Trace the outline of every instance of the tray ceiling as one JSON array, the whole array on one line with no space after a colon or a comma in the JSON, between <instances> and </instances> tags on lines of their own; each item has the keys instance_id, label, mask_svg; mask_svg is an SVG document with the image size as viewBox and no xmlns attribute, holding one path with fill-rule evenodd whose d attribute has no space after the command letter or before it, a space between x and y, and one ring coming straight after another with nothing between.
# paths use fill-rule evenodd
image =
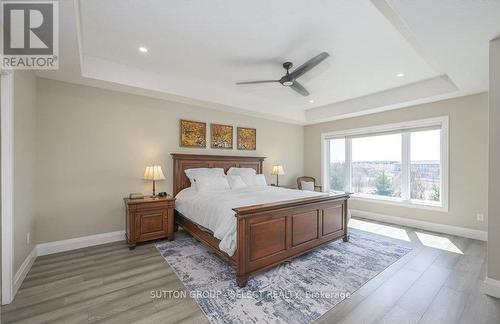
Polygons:
<instances>
[{"instance_id":1,"label":"tray ceiling","mask_svg":"<svg viewBox=\"0 0 500 324\"><path fill-rule=\"evenodd\" d=\"M486 91L488 84L488 41L500 34L500 1L482 1L422 0L418 1L384 0L363 1L341 0L304 1L300 0L261 1L221 0L217 1L145 0L86 0L60 2L61 61L59 70L37 72L39 76L190 103L206 107L250 114L297 123L311 123L363 114L479 92ZM237 81L279 79L284 73L282 62L292 61L296 67L323 50L331 54L329 58L299 80L312 95L303 97L279 84L268 84L236 86ZM147 48L147 53L139 52L139 47Z\"/></svg>"}]
</instances>

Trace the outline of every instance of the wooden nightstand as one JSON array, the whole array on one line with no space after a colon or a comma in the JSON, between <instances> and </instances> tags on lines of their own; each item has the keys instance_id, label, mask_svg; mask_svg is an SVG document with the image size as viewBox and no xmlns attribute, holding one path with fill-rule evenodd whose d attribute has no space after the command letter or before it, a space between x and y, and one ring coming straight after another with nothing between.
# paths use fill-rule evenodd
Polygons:
<instances>
[{"instance_id":1,"label":"wooden nightstand","mask_svg":"<svg viewBox=\"0 0 500 324\"><path fill-rule=\"evenodd\" d=\"M160 197L154 198L148 197L141 199L134 199L124 198L126 209L126 239L130 249L134 249L137 243L156 239L167 238L170 240L174 240L174 218L175 198L169 196L161 198Z\"/></svg>"}]
</instances>

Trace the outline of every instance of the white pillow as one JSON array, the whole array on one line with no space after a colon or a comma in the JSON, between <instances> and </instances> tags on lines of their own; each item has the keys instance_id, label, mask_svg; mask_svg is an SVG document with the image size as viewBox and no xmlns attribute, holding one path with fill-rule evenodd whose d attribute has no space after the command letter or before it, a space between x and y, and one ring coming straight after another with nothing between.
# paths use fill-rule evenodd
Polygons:
<instances>
[{"instance_id":1,"label":"white pillow","mask_svg":"<svg viewBox=\"0 0 500 324\"><path fill-rule=\"evenodd\" d=\"M185 174L189 178L191 185L192 188L196 188L196 184L195 179L201 177L224 176L224 169L220 168L191 168L193 169L188 169L184 170Z\"/></svg>"},{"instance_id":2,"label":"white pillow","mask_svg":"<svg viewBox=\"0 0 500 324\"><path fill-rule=\"evenodd\" d=\"M196 185L196 190L200 192L214 191L219 190L225 190L230 189L230 185L225 177L217 176L212 176L210 177L199 177L195 179Z\"/></svg>"},{"instance_id":3,"label":"white pillow","mask_svg":"<svg viewBox=\"0 0 500 324\"><path fill-rule=\"evenodd\" d=\"M264 175L262 174L258 174L256 175L242 175L241 177L243 181L247 186L252 187L256 187L267 186L266 180Z\"/></svg>"},{"instance_id":4,"label":"white pillow","mask_svg":"<svg viewBox=\"0 0 500 324\"><path fill-rule=\"evenodd\" d=\"M314 182L302 181L301 182L301 186L302 190L313 191L315 191Z\"/></svg>"},{"instance_id":5,"label":"white pillow","mask_svg":"<svg viewBox=\"0 0 500 324\"><path fill-rule=\"evenodd\" d=\"M241 176L229 175L226 177L231 188L232 189L244 188L247 187L246 183L242 180Z\"/></svg>"},{"instance_id":6,"label":"white pillow","mask_svg":"<svg viewBox=\"0 0 500 324\"><path fill-rule=\"evenodd\" d=\"M241 176L246 175L250 176L252 175L256 175L256 170L252 168L240 168L232 167L227 171L227 175L237 175Z\"/></svg>"}]
</instances>

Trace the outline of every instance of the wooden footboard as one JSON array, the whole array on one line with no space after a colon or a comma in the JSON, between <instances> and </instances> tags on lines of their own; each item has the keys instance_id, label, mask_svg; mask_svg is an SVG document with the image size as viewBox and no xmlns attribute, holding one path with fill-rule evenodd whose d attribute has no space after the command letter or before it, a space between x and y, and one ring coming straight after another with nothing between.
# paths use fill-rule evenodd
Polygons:
<instances>
[{"instance_id":1,"label":"wooden footboard","mask_svg":"<svg viewBox=\"0 0 500 324\"><path fill-rule=\"evenodd\" d=\"M347 224L347 206L348 194L341 194L294 200L285 202L244 207L235 209L237 220L237 238L238 249L235 255L236 261L237 282L240 287L245 286L249 276L257 272L267 269L285 261L292 259L317 247L340 238L348 241Z\"/></svg>"}]
</instances>

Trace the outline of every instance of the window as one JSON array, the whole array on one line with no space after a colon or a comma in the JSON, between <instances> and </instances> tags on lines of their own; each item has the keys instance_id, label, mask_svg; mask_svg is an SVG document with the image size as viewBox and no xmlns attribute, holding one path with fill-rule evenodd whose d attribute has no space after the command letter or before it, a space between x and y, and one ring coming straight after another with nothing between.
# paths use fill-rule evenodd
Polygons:
<instances>
[{"instance_id":1,"label":"window","mask_svg":"<svg viewBox=\"0 0 500 324\"><path fill-rule=\"evenodd\" d=\"M326 191L347 191L352 192L355 199L372 199L391 203L443 209L447 209L447 137L448 117L387 125L377 127L322 134L323 146L325 152L323 162L323 174Z\"/></svg>"},{"instance_id":2,"label":"window","mask_svg":"<svg viewBox=\"0 0 500 324\"><path fill-rule=\"evenodd\" d=\"M351 191L356 193L383 196L392 197L401 197L401 134L392 134L390 135L371 136L352 139L352 174Z\"/></svg>"},{"instance_id":3,"label":"window","mask_svg":"<svg viewBox=\"0 0 500 324\"><path fill-rule=\"evenodd\" d=\"M440 145L441 130L431 130L429 131L412 132L410 135L411 137L410 147L411 153L410 184L410 198L418 200L439 202L441 194L441 180Z\"/></svg>"},{"instance_id":4,"label":"window","mask_svg":"<svg viewBox=\"0 0 500 324\"><path fill-rule=\"evenodd\" d=\"M330 159L329 168L330 166L329 175L329 186L331 190L336 191L344 191L345 187L345 139L342 138L338 139L334 139L329 142L330 155Z\"/></svg>"}]
</instances>

